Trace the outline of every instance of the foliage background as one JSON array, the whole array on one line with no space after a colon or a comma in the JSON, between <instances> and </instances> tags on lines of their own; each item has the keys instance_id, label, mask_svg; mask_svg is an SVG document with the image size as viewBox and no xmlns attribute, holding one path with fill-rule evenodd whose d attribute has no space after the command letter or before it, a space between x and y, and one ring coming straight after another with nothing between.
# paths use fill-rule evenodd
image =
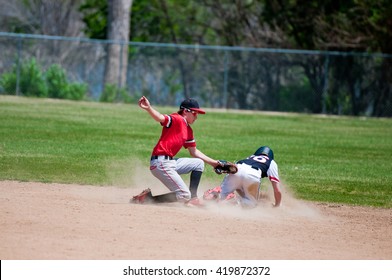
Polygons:
<instances>
[{"instance_id":1,"label":"foliage background","mask_svg":"<svg viewBox=\"0 0 392 280\"><path fill-rule=\"evenodd\" d=\"M233 1L225 0L144 0L132 1L131 8L118 9L122 4L125 8L129 0L66 0L62 1L40 0L31 1L17 0L0 0L0 31L20 33L95 39L122 38L108 34L108 28L112 23L109 15L114 9L129 10L128 14L130 26L129 39L132 44L128 47L129 60L120 60L125 46L116 49L119 59L110 59L116 54L109 51L113 43L106 41L99 47L83 47L78 43L67 44L62 39L38 42L15 42L13 53L5 50L0 66L0 73L8 73L10 65L9 58L15 59L16 53L28 51L28 55L40 60L41 67L47 68L49 63L61 64L69 73L70 82L90 84L87 95L101 101L114 102L132 100L132 96L148 95L161 105L174 105L183 97L196 96L211 106L231 108L376 116L392 116L392 110L392 32L392 1L352 0L347 1L259 0ZM198 56L199 46L213 46L238 48L265 49L279 51L277 56L268 53L260 56L254 52L240 51ZM159 50L139 48L136 43L172 44L178 47L167 51L161 44ZM291 55L290 50L321 51L326 53L301 56ZM180 43L190 46L190 51L178 48ZM107 77L119 70L119 78ZM127 71L121 64L131 64ZM75 66L86 58L87 63ZM143 79L141 86L134 79ZM67 61L72 56L74 62ZM34 43L36 50L30 48ZM76 49L81 55L75 54Z\"/></svg>"}]
</instances>

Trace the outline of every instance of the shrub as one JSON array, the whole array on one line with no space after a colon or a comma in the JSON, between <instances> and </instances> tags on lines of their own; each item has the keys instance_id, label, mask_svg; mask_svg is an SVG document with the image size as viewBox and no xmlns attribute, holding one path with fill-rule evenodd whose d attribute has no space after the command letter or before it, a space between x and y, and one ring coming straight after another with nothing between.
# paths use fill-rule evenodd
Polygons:
<instances>
[{"instance_id":1,"label":"shrub","mask_svg":"<svg viewBox=\"0 0 392 280\"><path fill-rule=\"evenodd\" d=\"M86 94L88 89L88 85L84 83L69 83L67 86L65 97L66 99L75 100L81 100L85 99Z\"/></svg>"},{"instance_id":2,"label":"shrub","mask_svg":"<svg viewBox=\"0 0 392 280\"><path fill-rule=\"evenodd\" d=\"M0 81L1 93L10 94L16 94L16 74L12 72L8 72L10 73L6 73L1 76Z\"/></svg>"},{"instance_id":3,"label":"shrub","mask_svg":"<svg viewBox=\"0 0 392 280\"><path fill-rule=\"evenodd\" d=\"M65 99L67 83L67 79L65 74L65 70L61 68L58 64L52 64L54 65L50 66L46 72L46 80L48 87L48 97L53 98Z\"/></svg>"},{"instance_id":4,"label":"shrub","mask_svg":"<svg viewBox=\"0 0 392 280\"><path fill-rule=\"evenodd\" d=\"M127 90L124 88L118 88L116 85L112 84L106 84L100 98L100 102L107 102L111 103L118 102L130 103L134 102L134 99L130 96L128 94Z\"/></svg>"},{"instance_id":5,"label":"shrub","mask_svg":"<svg viewBox=\"0 0 392 280\"><path fill-rule=\"evenodd\" d=\"M111 84L106 84L102 93L100 97L100 102L110 102L110 103L114 102L114 101L116 97L117 92L117 88L115 85Z\"/></svg>"},{"instance_id":6,"label":"shrub","mask_svg":"<svg viewBox=\"0 0 392 280\"><path fill-rule=\"evenodd\" d=\"M56 64L51 65L46 72L42 72L41 68L37 63L34 58L20 65L19 75L17 65L12 68L11 72L5 73L0 77L0 86L3 92L7 94L17 94L17 77L19 76L19 93L25 96L47 97L52 98L77 100L81 100L85 98L88 88L87 84L81 83L69 83L67 77L66 72L60 65Z\"/></svg>"},{"instance_id":7,"label":"shrub","mask_svg":"<svg viewBox=\"0 0 392 280\"><path fill-rule=\"evenodd\" d=\"M88 88L86 84L74 83L69 83L67 79L65 70L61 66L57 64L53 64L46 72L46 80L48 87L48 97L53 98L63 99L80 100L84 99Z\"/></svg>"},{"instance_id":8,"label":"shrub","mask_svg":"<svg viewBox=\"0 0 392 280\"><path fill-rule=\"evenodd\" d=\"M45 78L40 67L34 58L29 61L21 64L19 72L19 92L24 95L28 96L47 97L48 93ZM17 86L18 68L16 64L12 69L11 72L3 74L0 80L1 87L2 87L4 92L8 94L17 94Z\"/></svg>"}]
</instances>

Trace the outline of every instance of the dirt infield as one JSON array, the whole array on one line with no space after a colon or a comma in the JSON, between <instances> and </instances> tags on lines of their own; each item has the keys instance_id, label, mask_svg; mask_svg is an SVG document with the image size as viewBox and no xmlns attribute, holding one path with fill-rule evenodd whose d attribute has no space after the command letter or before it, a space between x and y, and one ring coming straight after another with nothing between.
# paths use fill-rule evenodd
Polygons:
<instances>
[{"instance_id":1,"label":"dirt infield","mask_svg":"<svg viewBox=\"0 0 392 280\"><path fill-rule=\"evenodd\" d=\"M141 189L113 187L104 187L7 181L0 181L0 259L5 260L89 259L94 260L118 259L141 260L182 259L186 260L253 259L275 260L348 259L353 260L392 259L392 209L379 209L338 205L308 203L294 199L289 194L285 194L283 207L276 209L270 207L270 202L266 199L257 209L245 210L229 207L218 207L214 204L207 204L204 209L189 208L181 204L151 205L133 205L129 203L130 196L138 193Z\"/></svg>"}]
</instances>

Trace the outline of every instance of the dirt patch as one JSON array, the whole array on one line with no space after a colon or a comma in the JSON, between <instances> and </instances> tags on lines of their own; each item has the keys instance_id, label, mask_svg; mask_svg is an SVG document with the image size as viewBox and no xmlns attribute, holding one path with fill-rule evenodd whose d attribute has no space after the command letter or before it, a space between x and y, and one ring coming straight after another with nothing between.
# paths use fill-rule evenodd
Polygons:
<instances>
[{"instance_id":1,"label":"dirt patch","mask_svg":"<svg viewBox=\"0 0 392 280\"><path fill-rule=\"evenodd\" d=\"M189 208L177 203L162 205L134 205L129 203L129 198L141 191L141 189L118 187L106 187L7 181L0 181L0 259L6 260L35 259L89 259L93 260L120 259L156 260L163 259L205 260L234 259L299 260L322 259L392 259L392 209L383 209L338 205L309 203L297 200L286 194L283 207L276 209L271 207L267 198L257 209L245 210L229 207L218 207L214 204L207 204L204 209Z\"/></svg>"}]
</instances>

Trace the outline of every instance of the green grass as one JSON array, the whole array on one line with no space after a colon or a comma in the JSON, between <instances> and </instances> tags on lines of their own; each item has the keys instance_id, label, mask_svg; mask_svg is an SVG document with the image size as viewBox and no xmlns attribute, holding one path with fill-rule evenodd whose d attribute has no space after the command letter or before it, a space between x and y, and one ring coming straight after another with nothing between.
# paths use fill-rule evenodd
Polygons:
<instances>
[{"instance_id":1,"label":"green grass","mask_svg":"<svg viewBox=\"0 0 392 280\"><path fill-rule=\"evenodd\" d=\"M392 208L392 119L386 119L322 116L295 114L285 115L231 112L212 112L207 109L207 115L200 115L198 120L193 126L199 149L211 157L233 161L244 158L252 153L261 145L270 145L274 150L283 186L290 189L298 198L317 201ZM133 105L65 101L7 96L0 96L0 180L13 180L106 185L126 181L130 173L135 172L135 165L142 165L148 170L149 156L160 134L161 128L146 112ZM211 181L219 182L223 177L214 174L208 165L204 177ZM157 107L163 113L172 113L177 108ZM187 152L183 149L178 156L188 156ZM265 179L263 185L269 183Z\"/></svg>"}]
</instances>

